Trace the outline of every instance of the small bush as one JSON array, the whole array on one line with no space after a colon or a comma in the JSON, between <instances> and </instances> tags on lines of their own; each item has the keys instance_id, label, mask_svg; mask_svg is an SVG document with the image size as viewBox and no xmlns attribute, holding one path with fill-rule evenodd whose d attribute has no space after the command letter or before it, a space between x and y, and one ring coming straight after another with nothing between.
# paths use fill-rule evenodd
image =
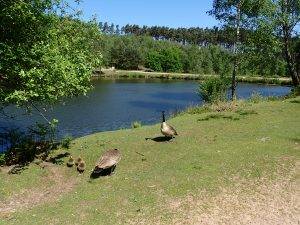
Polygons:
<instances>
[{"instance_id":1,"label":"small bush","mask_svg":"<svg viewBox=\"0 0 300 225\"><path fill-rule=\"evenodd\" d=\"M222 77L213 77L205 80L200 84L199 88L198 93L204 101L209 103L213 103L221 101L225 101L226 99L227 90L228 90L230 84L230 80L226 78Z\"/></svg>"},{"instance_id":2,"label":"small bush","mask_svg":"<svg viewBox=\"0 0 300 225\"><path fill-rule=\"evenodd\" d=\"M146 67L147 67L155 71L160 71L164 70L162 68L162 57L158 52L152 51L148 53L146 59Z\"/></svg>"},{"instance_id":3,"label":"small bush","mask_svg":"<svg viewBox=\"0 0 300 225\"><path fill-rule=\"evenodd\" d=\"M264 98L260 93L256 92L252 93L252 94L249 99L250 102L254 103L258 103L264 100Z\"/></svg>"},{"instance_id":4,"label":"small bush","mask_svg":"<svg viewBox=\"0 0 300 225\"><path fill-rule=\"evenodd\" d=\"M71 136L68 136L64 137L61 141L61 145L64 149L65 148L69 149L72 141L73 139L73 137Z\"/></svg>"},{"instance_id":5,"label":"small bush","mask_svg":"<svg viewBox=\"0 0 300 225\"><path fill-rule=\"evenodd\" d=\"M1 155L1 159L0 161L4 164L8 165L21 164L25 164L32 161L36 158L43 160L47 158L51 150L57 146L54 142L57 121L53 120L50 124L42 124L38 123L34 126L29 127L27 131L22 131L18 129L14 129L1 134L9 145L4 154L5 155Z\"/></svg>"},{"instance_id":6,"label":"small bush","mask_svg":"<svg viewBox=\"0 0 300 225\"><path fill-rule=\"evenodd\" d=\"M293 88L290 95L291 97L295 97L300 96L300 86L296 86L298 87L293 87Z\"/></svg>"},{"instance_id":7,"label":"small bush","mask_svg":"<svg viewBox=\"0 0 300 225\"><path fill-rule=\"evenodd\" d=\"M134 121L131 126L133 129L138 128L142 126L141 122L137 121Z\"/></svg>"},{"instance_id":8,"label":"small bush","mask_svg":"<svg viewBox=\"0 0 300 225\"><path fill-rule=\"evenodd\" d=\"M5 155L6 154L2 153L0 155L0 166L5 164Z\"/></svg>"}]
</instances>

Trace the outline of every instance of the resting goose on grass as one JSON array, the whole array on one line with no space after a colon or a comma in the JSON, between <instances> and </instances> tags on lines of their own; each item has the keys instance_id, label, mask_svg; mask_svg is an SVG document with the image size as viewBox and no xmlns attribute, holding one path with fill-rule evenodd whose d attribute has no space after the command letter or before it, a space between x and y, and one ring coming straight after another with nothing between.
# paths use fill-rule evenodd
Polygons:
<instances>
[{"instance_id":1,"label":"resting goose on grass","mask_svg":"<svg viewBox=\"0 0 300 225\"><path fill-rule=\"evenodd\" d=\"M109 174L111 175L111 174L114 170L117 164L121 159L121 154L119 150L117 149L110 149L103 154L97 163L93 171L93 174L99 174L103 171L105 170L109 170Z\"/></svg>"}]
</instances>

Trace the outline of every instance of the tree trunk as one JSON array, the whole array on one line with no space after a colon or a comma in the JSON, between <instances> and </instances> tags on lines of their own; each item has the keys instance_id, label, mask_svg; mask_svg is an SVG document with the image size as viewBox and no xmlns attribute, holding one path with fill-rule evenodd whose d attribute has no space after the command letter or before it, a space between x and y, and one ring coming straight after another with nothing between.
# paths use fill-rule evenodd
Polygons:
<instances>
[{"instance_id":1,"label":"tree trunk","mask_svg":"<svg viewBox=\"0 0 300 225\"><path fill-rule=\"evenodd\" d=\"M289 43L290 37L289 33L288 28L285 24L283 27L284 41L284 46L285 58L287 65L288 73L289 75L292 79L293 86L297 87L298 86L300 85L300 76L297 71L295 65L293 58L290 51L290 47Z\"/></svg>"},{"instance_id":2,"label":"tree trunk","mask_svg":"<svg viewBox=\"0 0 300 225\"><path fill-rule=\"evenodd\" d=\"M237 46L240 40L240 29L241 11L241 1L239 1L237 6L236 23L236 36L233 47L234 59L234 67L232 75L231 94L231 99L232 101L236 99L236 88L237 84L236 79L238 67L239 62L238 55L238 46Z\"/></svg>"},{"instance_id":3,"label":"tree trunk","mask_svg":"<svg viewBox=\"0 0 300 225\"><path fill-rule=\"evenodd\" d=\"M292 80L293 85L296 87L300 85L300 75L296 69L295 62L293 57L290 51L291 29L292 30L290 25L288 21L286 20L283 21L282 28L283 34L284 48L285 60L287 64L288 73ZM290 1L284 0L281 5L282 9L283 15L289 15L289 13L290 13L288 9L291 3Z\"/></svg>"}]
</instances>

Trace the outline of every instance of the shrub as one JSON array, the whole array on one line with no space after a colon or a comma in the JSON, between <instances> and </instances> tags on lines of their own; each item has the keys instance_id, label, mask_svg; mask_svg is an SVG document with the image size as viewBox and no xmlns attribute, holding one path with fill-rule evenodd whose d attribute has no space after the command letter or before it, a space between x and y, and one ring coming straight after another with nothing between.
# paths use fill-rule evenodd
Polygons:
<instances>
[{"instance_id":1,"label":"shrub","mask_svg":"<svg viewBox=\"0 0 300 225\"><path fill-rule=\"evenodd\" d=\"M61 146L64 148L70 149L69 148L73 139L73 137L71 136L65 136L61 141Z\"/></svg>"},{"instance_id":2,"label":"shrub","mask_svg":"<svg viewBox=\"0 0 300 225\"><path fill-rule=\"evenodd\" d=\"M138 128L142 126L141 122L138 121L134 121L131 126L133 128Z\"/></svg>"},{"instance_id":3,"label":"shrub","mask_svg":"<svg viewBox=\"0 0 300 225\"><path fill-rule=\"evenodd\" d=\"M265 99L263 98L265 97L261 96L261 94L257 92L253 92L250 97L249 100L249 101L253 103L257 103L263 100Z\"/></svg>"},{"instance_id":4,"label":"shrub","mask_svg":"<svg viewBox=\"0 0 300 225\"><path fill-rule=\"evenodd\" d=\"M2 163L9 165L18 164L24 164L28 162L32 162L35 158L39 158L45 160L48 156L51 150L57 146L54 142L54 138L56 127L57 121L53 120L50 124L41 124L37 123L36 126L29 127L27 131L22 131L18 129L11 130L1 135L5 138L6 142L9 143L9 147L1 158Z\"/></svg>"},{"instance_id":5,"label":"shrub","mask_svg":"<svg viewBox=\"0 0 300 225\"><path fill-rule=\"evenodd\" d=\"M298 87L293 87L293 88L290 95L292 96L290 97L293 97L300 96L300 86L296 86Z\"/></svg>"},{"instance_id":6,"label":"shrub","mask_svg":"<svg viewBox=\"0 0 300 225\"><path fill-rule=\"evenodd\" d=\"M110 65L115 67L119 69L130 70L134 70L138 69L138 65L140 65L142 60L142 56L138 43L134 42L132 39L126 38L120 39L122 38L118 38L114 40L114 44L111 46L110 53L110 61L111 59Z\"/></svg>"},{"instance_id":7,"label":"shrub","mask_svg":"<svg viewBox=\"0 0 300 225\"><path fill-rule=\"evenodd\" d=\"M6 154L2 153L0 155L0 166L5 164L5 155Z\"/></svg>"},{"instance_id":8,"label":"shrub","mask_svg":"<svg viewBox=\"0 0 300 225\"><path fill-rule=\"evenodd\" d=\"M164 72L182 72L183 68L182 62L181 59L181 51L179 48L175 47L170 47L172 48L167 48L162 50L160 53L162 57L162 68Z\"/></svg>"},{"instance_id":9,"label":"shrub","mask_svg":"<svg viewBox=\"0 0 300 225\"><path fill-rule=\"evenodd\" d=\"M230 80L228 78L222 77L212 77L205 80L199 85L199 89L198 92L201 97L205 102L214 103L220 101L225 101L226 99L227 90L228 90L230 84Z\"/></svg>"},{"instance_id":10,"label":"shrub","mask_svg":"<svg viewBox=\"0 0 300 225\"><path fill-rule=\"evenodd\" d=\"M164 70L162 68L161 62L162 64L162 58L160 54L158 52L154 51L150 51L147 55L146 60L146 67L151 69L155 71L160 71Z\"/></svg>"}]
</instances>

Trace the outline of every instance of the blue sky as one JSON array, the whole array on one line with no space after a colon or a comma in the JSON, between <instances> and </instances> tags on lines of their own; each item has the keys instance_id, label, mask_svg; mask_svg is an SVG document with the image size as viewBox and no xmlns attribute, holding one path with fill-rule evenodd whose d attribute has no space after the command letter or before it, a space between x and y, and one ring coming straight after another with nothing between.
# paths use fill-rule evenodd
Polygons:
<instances>
[{"instance_id":1,"label":"blue sky","mask_svg":"<svg viewBox=\"0 0 300 225\"><path fill-rule=\"evenodd\" d=\"M212 8L212 0L138 0L83 0L79 7L83 10L83 18L88 19L92 18L92 15L96 14L99 21L107 22L111 22L122 26L128 24L149 25L156 25L174 27L190 27L194 26L205 27L211 27L219 23L212 17L205 13Z\"/></svg>"}]
</instances>

